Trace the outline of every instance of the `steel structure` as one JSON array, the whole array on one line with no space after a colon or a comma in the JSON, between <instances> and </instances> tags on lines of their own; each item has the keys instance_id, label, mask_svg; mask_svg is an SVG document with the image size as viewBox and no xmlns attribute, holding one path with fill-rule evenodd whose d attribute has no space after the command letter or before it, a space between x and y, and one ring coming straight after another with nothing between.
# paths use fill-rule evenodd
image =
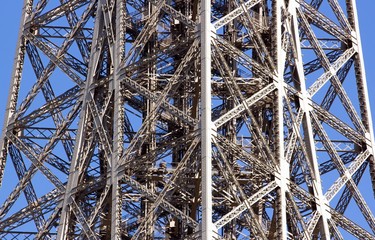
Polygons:
<instances>
[{"instance_id":1,"label":"steel structure","mask_svg":"<svg viewBox=\"0 0 375 240\"><path fill-rule=\"evenodd\" d=\"M374 141L357 17L355 0L128 0L25 0L0 147L0 239L9 239L282 239L375 239L374 194L375 186Z\"/></svg>"}]
</instances>

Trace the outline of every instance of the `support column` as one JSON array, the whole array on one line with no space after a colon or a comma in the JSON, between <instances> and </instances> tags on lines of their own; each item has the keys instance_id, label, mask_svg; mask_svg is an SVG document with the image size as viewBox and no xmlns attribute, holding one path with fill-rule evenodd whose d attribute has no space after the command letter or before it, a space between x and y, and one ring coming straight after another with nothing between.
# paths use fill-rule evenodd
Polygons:
<instances>
[{"instance_id":1,"label":"support column","mask_svg":"<svg viewBox=\"0 0 375 240\"><path fill-rule=\"evenodd\" d=\"M276 157L278 161L280 170L280 175L279 188L277 192L278 198L277 204L278 204L276 212L277 216L277 220L276 225L277 227L275 239L287 240L288 229L287 226L286 192L288 189L287 183L289 178L289 164L286 160L284 156L284 121L283 110L284 88L284 78L283 80L285 66L286 54L285 50L282 47L282 23L282 8L284 4L284 1L278 0L276 2L275 11L276 35L274 36L276 39L275 53L277 70L277 77L275 84L278 88L277 92L276 121L275 131L276 131L277 142Z\"/></svg>"},{"instance_id":2,"label":"support column","mask_svg":"<svg viewBox=\"0 0 375 240\"><path fill-rule=\"evenodd\" d=\"M99 5L96 11L96 15L99 18L95 21L93 39L93 46L90 55L90 59L88 69L87 81L85 83L85 87L82 99L82 104L77 134L72 159L70 165L68 180L65 189L61 211L59 224L56 239L63 240L70 238L69 225L71 224L72 210L71 204L72 204L75 197L72 190L77 187L82 173L82 164L85 154L89 149L85 148L85 139L87 136L87 127L89 120L88 114L90 89L95 72L95 68L100 56L99 47L99 37L104 21L102 17L102 9Z\"/></svg>"},{"instance_id":3,"label":"support column","mask_svg":"<svg viewBox=\"0 0 375 240\"><path fill-rule=\"evenodd\" d=\"M201 5L201 78L201 136L202 182L202 240L211 240L213 236L212 209L212 157L211 134L211 41L211 20L210 22L211 14L211 0L202 0Z\"/></svg>"},{"instance_id":4,"label":"support column","mask_svg":"<svg viewBox=\"0 0 375 240\"><path fill-rule=\"evenodd\" d=\"M371 178L374 197L375 197L375 157L374 134L373 129L372 118L370 108L370 103L368 95L368 90L365 70L362 49L361 39L359 29L357 9L355 0L347 0L348 15L349 21L351 25L354 30L352 33L354 39L355 45L357 51L357 55L355 58L355 67L357 82L359 99L361 100L360 105L362 122L363 122L367 131L366 137L369 141L367 142L367 146L371 148L372 155L369 159L370 167L370 174Z\"/></svg>"},{"instance_id":5,"label":"support column","mask_svg":"<svg viewBox=\"0 0 375 240\"><path fill-rule=\"evenodd\" d=\"M9 94L6 107L4 118L3 126L0 141L0 188L2 185L2 181L5 168L7 154L8 148L8 141L5 136L8 129L7 128L12 120L13 115L16 109L18 99L19 89L21 83L24 61L26 46L26 41L23 35L26 19L30 16L33 2L32 0L24 0L23 7L18 35L18 39L15 56L15 61L13 66L10 85L9 90Z\"/></svg>"},{"instance_id":6,"label":"support column","mask_svg":"<svg viewBox=\"0 0 375 240\"><path fill-rule=\"evenodd\" d=\"M308 157L308 161L310 161L311 168L313 195L316 197L318 205L317 206L317 214L321 215L320 220L321 230L321 239L330 239L330 235L329 231L328 220L330 218L328 210L326 206L327 202L323 192L321 179L319 169L319 165L316 152L314 137L314 133L312 125L312 121L310 111L311 111L311 107L309 103L311 100L308 94L306 85L303 65L301 48L297 47L296 52L297 56L295 60L296 70L296 74L299 80L300 84L300 90L301 94L300 105L304 113L302 124L304 134L305 146L307 150ZM297 11L296 9L300 6L294 1L290 1L288 9L289 12L292 17L291 22L291 27L293 30L291 34L296 46L301 46L299 34L298 29Z\"/></svg>"},{"instance_id":7,"label":"support column","mask_svg":"<svg viewBox=\"0 0 375 240\"><path fill-rule=\"evenodd\" d=\"M123 53L122 49L124 45L123 38L124 30L124 24L123 18L125 7L123 1L116 1L115 9L116 17L116 31L115 42L113 51L114 53L114 82L113 80L114 88L114 111L113 122L114 126L113 131L114 131L113 140L113 152L111 162L111 187L112 185L111 194L111 239L116 240L121 238L121 233L120 228L122 208L120 192L121 187L119 183L118 172L118 164L123 152L124 115L123 100L121 89L121 84L119 78L118 70L122 59Z\"/></svg>"}]
</instances>

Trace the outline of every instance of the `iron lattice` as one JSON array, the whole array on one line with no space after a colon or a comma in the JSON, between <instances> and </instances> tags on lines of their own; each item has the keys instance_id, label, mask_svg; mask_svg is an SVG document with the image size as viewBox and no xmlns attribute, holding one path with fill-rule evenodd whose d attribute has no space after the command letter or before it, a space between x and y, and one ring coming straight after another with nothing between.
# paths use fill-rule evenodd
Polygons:
<instances>
[{"instance_id":1,"label":"iron lattice","mask_svg":"<svg viewBox=\"0 0 375 240\"><path fill-rule=\"evenodd\" d=\"M357 17L355 0L218 0L205 2L181 0L122 1L110 0L25 0L4 125L0 145L0 235L1 239L282 239L375 239L374 197L375 175L372 127Z\"/></svg>"}]
</instances>

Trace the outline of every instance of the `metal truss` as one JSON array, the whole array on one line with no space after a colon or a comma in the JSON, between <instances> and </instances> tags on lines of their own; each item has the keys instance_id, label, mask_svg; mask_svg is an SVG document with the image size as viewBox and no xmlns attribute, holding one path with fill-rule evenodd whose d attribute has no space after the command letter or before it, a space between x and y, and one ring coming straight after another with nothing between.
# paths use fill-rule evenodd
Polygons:
<instances>
[{"instance_id":1,"label":"metal truss","mask_svg":"<svg viewBox=\"0 0 375 240\"><path fill-rule=\"evenodd\" d=\"M0 147L0 239L189 239L283 239L375 239L375 179L374 140L358 24L355 0L217 0L213 1L163 0L25 0Z\"/></svg>"}]
</instances>

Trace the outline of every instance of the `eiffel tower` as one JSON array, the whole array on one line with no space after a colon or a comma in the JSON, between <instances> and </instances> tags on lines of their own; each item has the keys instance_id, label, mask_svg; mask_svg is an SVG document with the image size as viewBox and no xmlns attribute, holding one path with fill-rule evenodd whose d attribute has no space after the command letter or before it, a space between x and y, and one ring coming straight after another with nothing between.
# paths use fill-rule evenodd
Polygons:
<instances>
[{"instance_id":1,"label":"eiffel tower","mask_svg":"<svg viewBox=\"0 0 375 240\"><path fill-rule=\"evenodd\" d=\"M375 180L374 139L355 0L103 0L25 0L23 10L0 146L0 239L146 239L192 240L275 239L375 239Z\"/></svg>"}]
</instances>

